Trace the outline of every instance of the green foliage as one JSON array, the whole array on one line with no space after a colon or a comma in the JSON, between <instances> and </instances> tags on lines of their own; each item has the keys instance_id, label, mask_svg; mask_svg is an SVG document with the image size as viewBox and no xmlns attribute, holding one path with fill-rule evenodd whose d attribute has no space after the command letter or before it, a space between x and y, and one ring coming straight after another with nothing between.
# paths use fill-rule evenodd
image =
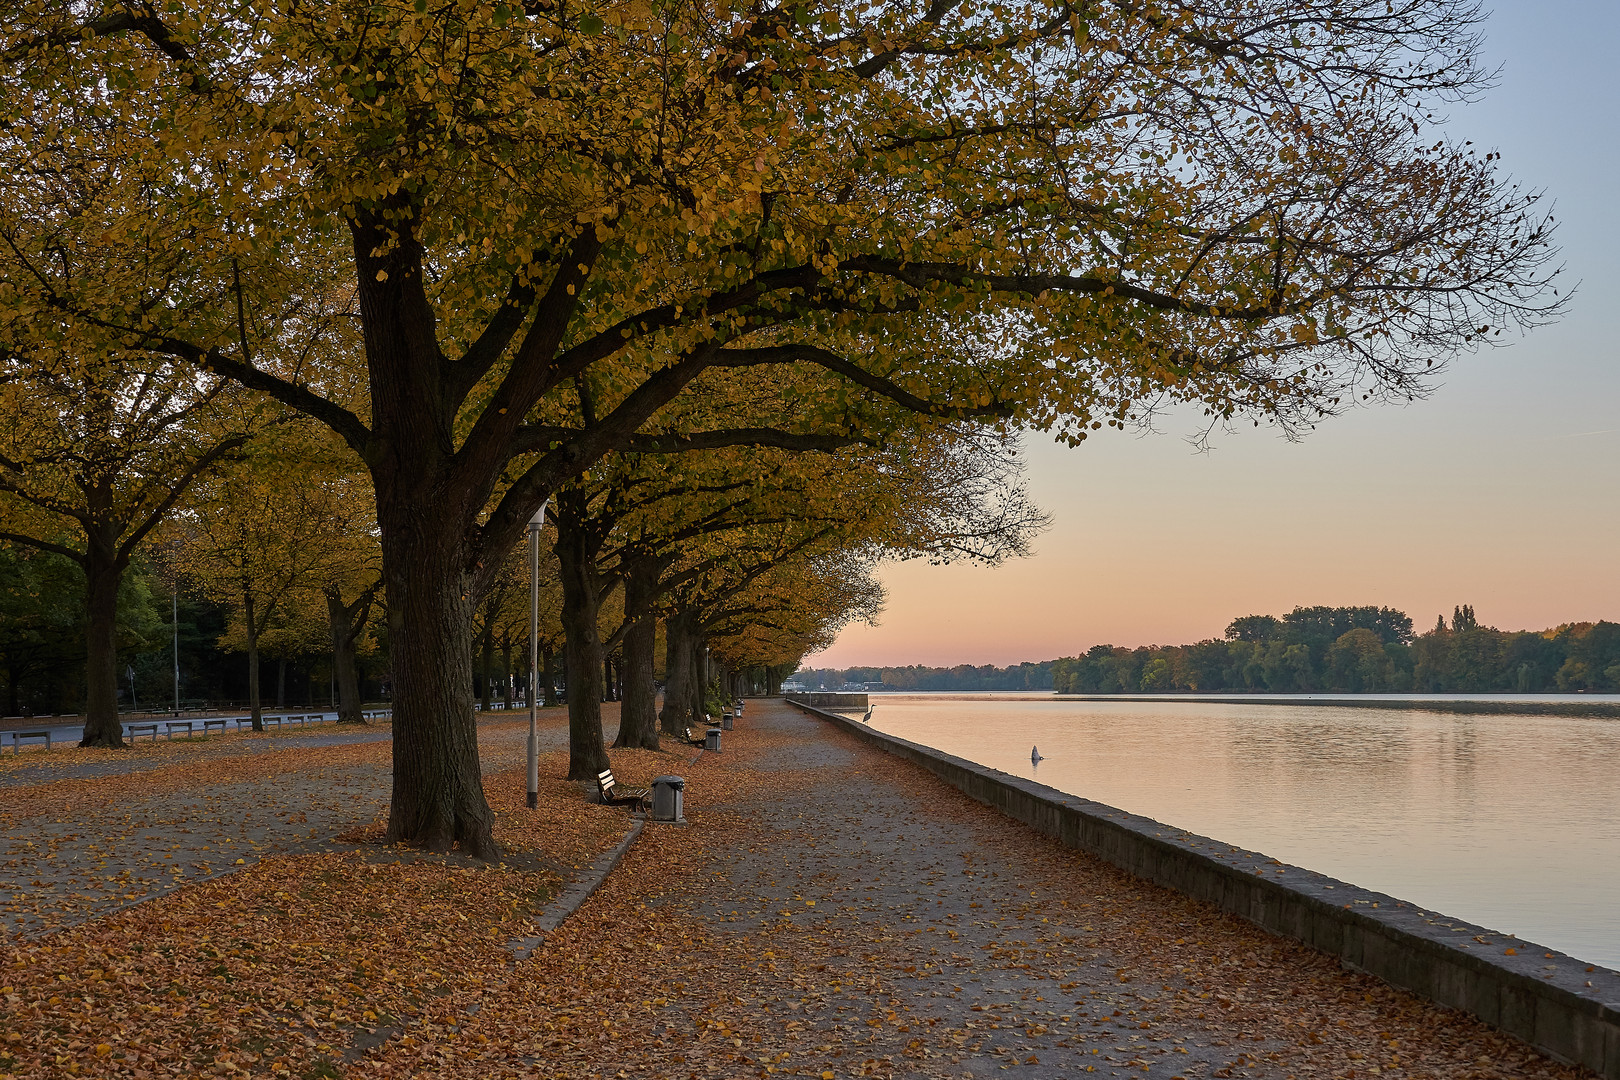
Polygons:
<instances>
[{"instance_id":1,"label":"green foliage","mask_svg":"<svg viewBox=\"0 0 1620 1080\"><path fill-rule=\"evenodd\" d=\"M1299 608L1281 618L1255 614L1232 621L1223 640L1208 640L1191 645L1126 648L1096 645L1083 655L1051 662L1051 683L1057 693L1118 693L1183 691L1310 692L1467 692L1620 691L1620 624L1606 622L1569 624L1541 632L1509 632L1479 625L1470 605L1456 607L1451 628L1441 616L1435 629L1413 639L1411 619L1397 610L1371 607Z\"/></svg>"}]
</instances>

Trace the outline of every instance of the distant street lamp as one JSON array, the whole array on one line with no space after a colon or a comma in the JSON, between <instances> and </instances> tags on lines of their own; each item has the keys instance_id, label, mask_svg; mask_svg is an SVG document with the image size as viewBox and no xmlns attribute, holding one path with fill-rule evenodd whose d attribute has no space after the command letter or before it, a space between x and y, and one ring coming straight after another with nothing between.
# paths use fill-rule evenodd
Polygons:
<instances>
[{"instance_id":1,"label":"distant street lamp","mask_svg":"<svg viewBox=\"0 0 1620 1080\"><path fill-rule=\"evenodd\" d=\"M529 705L529 728L527 742L527 806L531 809L537 808L539 791L537 717L539 590L539 543L548 499L531 519L528 528L531 580L530 667L528 691Z\"/></svg>"},{"instance_id":2,"label":"distant street lamp","mask_svg":"<svg viewBox=\"0 0 1620 1080\"><path fill-rule=\"evenodd\" d=\"M177 580L173 587L172 598L172 612L174 675L173 679L174 715L178 718L180 714L180 676L178 622L177 595Z\"/></svg>"}]
</instances>

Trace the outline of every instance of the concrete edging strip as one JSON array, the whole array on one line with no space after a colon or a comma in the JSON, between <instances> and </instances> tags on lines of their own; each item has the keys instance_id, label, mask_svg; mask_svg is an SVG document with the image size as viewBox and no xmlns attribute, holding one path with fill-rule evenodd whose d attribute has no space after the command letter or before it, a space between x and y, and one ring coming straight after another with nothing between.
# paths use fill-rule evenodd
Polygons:
<instances>
[{"instance_id":1,"label":"concrete edging strip","mask_svg":"<svg viewBox=\"0 0 1620 1080\"><path fill-rule=\"evenodd\" d=\"M912 762L979 801L1069 847L1088 852L1136 876L1211 903L1280 936L1290 938L1337 957L1351 969L1371 974L1435 1003L1466 1012L1556 1058L1586 1066L1608 1080L1620 1080L1620 973L1376 892L1079 797L883 733L857 721L789 698L788 702L893 755Z\"/></svg>"},{"instance_id":2,"label":"concrete edging strip","mask_svg":"<svg viewBox=\"0 0 1620 1080\"><path fill-rule=\"evenodd\" d=\"M546 935L555 930L589 898L618 864L627 850L644 829L645 819L634 818L624 838L614 847L601 855L576 879L561 891L533 923L540 933L509 942L507 947L513 955L514 962L528 957L545 941Z\"/></svg>"}]
</instances>

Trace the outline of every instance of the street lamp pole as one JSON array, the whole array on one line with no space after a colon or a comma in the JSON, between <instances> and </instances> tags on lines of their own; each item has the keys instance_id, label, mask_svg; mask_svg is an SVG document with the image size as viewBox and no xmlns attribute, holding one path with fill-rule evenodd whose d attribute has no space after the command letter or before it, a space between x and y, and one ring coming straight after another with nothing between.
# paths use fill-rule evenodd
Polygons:
<instances>
[{"instance_id":1,"label":"street lamp pole","mask_svg":"<svg viewBox=\"0 0 1620 1080\"><path fill-rule=\"evenodd\" d=\"M177 583L173 586L171 616L173 635L173 653L174 713L177 719L180 715L180 670L178 654L179 643L178 636Z\"/></svg>"},{"instance_id":2,"label":"street lamp pole","mask_svg":"<svg viewBox=\"0 0 1620 1080\"><path fill-rule=\"evenodd\" d=\"M528 527L531 578L530 631L530 667L528 684L529 726L527 741L527 807L537 809L539 788L537 723L538 691L539 555L540 534L547 504L543 503L531 520Z\"/></svg>"}]
</instances>

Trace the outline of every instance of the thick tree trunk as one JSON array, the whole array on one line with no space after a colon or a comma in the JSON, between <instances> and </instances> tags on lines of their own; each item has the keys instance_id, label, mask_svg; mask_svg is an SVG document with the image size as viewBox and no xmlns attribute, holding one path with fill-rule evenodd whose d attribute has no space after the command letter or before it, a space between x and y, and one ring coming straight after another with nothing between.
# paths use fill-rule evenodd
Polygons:
<instances>
[{"instance_id":1,"label":"thick tree trunk","mask_svg":"<svg viewBox=\"0 0 1620 1080\"><path fill-rule=\"evenodd\" d=\"M657 587L657 574L632 566L625 582L625 610L635 618L624 635L622 662L624 690L620 712L620 728L614 746L659 749L659 739L654 662L656 643L656 619L649 610L652 593Z\"/></svg>"},{"instance_id":2,"label":"thick tree trunk","mask_svg":"<svg viewBox=\"0 0 1620 1080\"><path fill-rule=\"evenodd\" d=\"M706 723L708 714L708 692L711 675L710 666L706 644L702 637L694 635L692 646L694 677L692 688L692 701L693 725L696 729Z\"/></svg>"},{"instance_id":3,"label":"thick tree trunk","mask_svg":"<svg viewBox=\"0 0 1620 1080\"><path fill-rule=\"evenodd\" d=\"M600 709L604 690L602 646L598 626L598 594L593 566L583 528L583 507L574 499L573 513L567 512L571 492L564 492L558 499L556 552L559 558L562 593L562 618L565 634L565 664L570 735L569 780L590 780L609 765L603 734Z\"/></svg>"},{"instance_id":4,"label":"thick tree trunk","mask_svg":"<svg viewBox=\"0 0 1620 1080\"><path fill-rule=\"evenodd\" d=\"M769 697L776 697L781 695L781 683L782 679L781 670L773 665L765 669L766 673L765 693Z\"/></svg>"},{"instance_id":5,"label":"thick tree trunk","mask_svg":"<svg viewBox=\"0 0 1620 1080\"><path fill-rule=\"evenodd\" d=\"M476 602L466 570L468 563L459 529L425 497L417 508L394 507L405 520L385 525L383 545L390 655L393 669L393 785L387 839L441 851L456 847L480 859L493 860L501 854L492 836L493 814L484 795L471 695L472 667L471 619Z\"/></svg>"},{"instance_id":6,"label":"thick tree trunk","mask_svg":"<svg viewBox=\"0 0 1620 1080\"><path fill-rule=\"evenodd\" d=\"M560 704L554 677L554 653L550 648L541 649L539 671L540 686L539 691L543 692L542 705L546 707L555 707Z\"/></svg>"},{"instance_id":7,"label":"thick tree trunk","mask_svg":"<svg viewBox=\"0 0 1620 1080\"><path fill-rule=\"evenodd\" d=\"M276 708L285 709L285 697L287 661L285 657L279 657L278 662L276 700Z\"/></svg>"},{"instance_id":8,"label":"thick tree trunk","mask_svg":"<svg viewBox=\"0 0 1620 1080\"><path fill-rule=\"evenodd\" d=\"M122 571L109 544L100 543L92 536L83 565L86 576L86 671L85 726L81 747L121 747L123 741L117 706L117 640L116 633L117 597Z\"/></svg>"},{"instance_id":9,"label":"thick tree trunk","mask_svg":"<svg viewBox=\"0 0 1620 1080\"><path fill-rule=\"evenodd\" d=\"M502 694L503 708L510 713L513 707L512 678L512 647L509 643L502 646Z\"/></svg>"},{"instance_id":10,"label":"thick tree trunk","mask_svg":"<svg viewBox=\"0 0 1620 1080\"><path fill-rule=\"evenodd\" d=\"M689 630L689 617L683 612L678 612L666 619L666 683L663 708L660 715L662 732L678 736L685 727L694 725L690 705L692 698L693 659L691 650L692 640Z\"/></svg>"},{"instance_id":11,"label":"thick tree trunk","mask_svg":"<svg viewBox=\"0 0 1620 1080\"><path fill-rule=\"evenodd\" d=\"M480 689L480 704L483 711L489 711L492 700L492 690L490 678L490 672L493 666L494 647L493 642L493 627L487 625L481 637L480 671L479 675Z\"/></svg>"},{"instance_id":12,"label":"thick tree trunk","mask_svg":"<svg viewBox=\"0 0 1620 1080\"><path fill-rule=\"evenodd\" d=\"M357 612L355 607L343 603L340 595L327 591L326 596L334 660L334 679L337 689L337 711L339 724L364 724L361 696L354 645L358 635L354 623Z\"/></svg>"},{"instance_id":13,"label":"thick tree trunk","mask_svg":"<svg viewBox=\"0 0 1620 1080\"><path fill-rule=\"evenodd\" d=\"M257 630L254 598L251 590L244 590L244 615L247 652L249 705L253 730L260 733L266 730L263 722L260 689L260 666L257 642Z\"/></svg>"}]
</instances>

